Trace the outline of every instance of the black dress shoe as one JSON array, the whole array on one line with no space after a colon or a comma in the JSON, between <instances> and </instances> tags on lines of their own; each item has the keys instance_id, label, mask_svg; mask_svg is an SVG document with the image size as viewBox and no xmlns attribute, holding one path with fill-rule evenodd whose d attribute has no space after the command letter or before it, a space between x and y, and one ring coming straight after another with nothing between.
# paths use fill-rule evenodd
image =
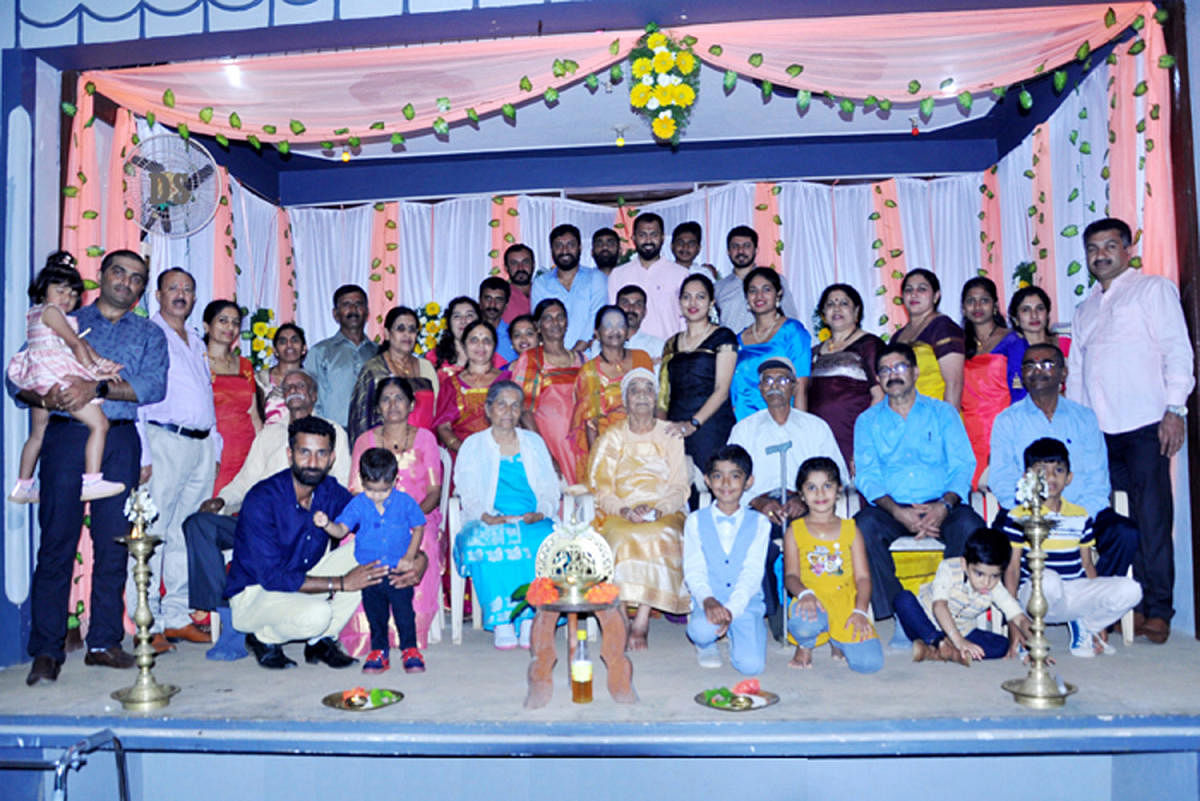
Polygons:
<instances>
[{"instance_id":1,"label":"black dress shoe","mask_svg":"<svg viewBox=\"0 0 1200 801\"><path fill-rule=\"evenodd\" d=\"M314 664L321 662L333 668L344 668L356 664L358 660L347 655L341 648L337 641L331 637L325 637L313 645L306 645L304 653L305 659L308 664Z\"/></svg>"},{"instance_id":2,"label":"black dress shoe","mask_svg":"<svg viewBox=\"0 0 1200 801\"><path fill-rule=\"evenodd\" d=\"M62 663L50 656L42 655L35 658L25 682L29 686L33 686L43 682L54 682L58 677Z\"/></svg>"},{"instance_id":3,"label":"black dress shoe","mask_svg":"<svg viewBox=\"0 0 1200 801\"><path fill-rule=\"evenodd\" d=\"M95 651L89 650L84 659L85 664L91 666L101 666L119 669L126 669L134 667L136 663L135 657L122 649L120 645L115 645L103 650Z\"/></svg>"},{"instance_id":4,"label":"black dress shoe","mask_svg":"<svg viewBox=\"0 0 1200 801\"><path fill-rule=\"evenodd\" d=\"M245 642L247 649L254 654L259 665L269 669L285 669L294 667L298 664L286 656L281 645L263 643L251 633L246 635Z\"/></svg>"}]
</instances>

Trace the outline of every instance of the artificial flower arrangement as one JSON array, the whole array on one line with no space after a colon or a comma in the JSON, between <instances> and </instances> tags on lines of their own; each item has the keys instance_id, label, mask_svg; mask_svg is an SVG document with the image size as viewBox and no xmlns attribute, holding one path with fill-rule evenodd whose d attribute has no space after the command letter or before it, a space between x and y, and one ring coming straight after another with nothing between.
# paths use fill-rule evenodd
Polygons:
<instances>
[{"instance_id":1,"label":"artificial flower arrangement","mask_svg":"<svg viewBox=\"0 0 1200 801\"><path fill-rule=\"evenodd\" d=\"M509 619L514 621L530 606L537 606L557 602L561 596L559 589L549 577L540 577L527 584L519 586L510 598L518 602ZM584 597L588 603L599 604L610 604L618 598L619 590L615 584L608 582L599 582L588 589Z\"/></svg>"},{"instance_id":2,"label":"artificial flower arrangement","mask_svg":"<svg viewBox=\"0 0 1200 801\"><path fill-rule=\"evenodd\" d=\"M247 318L247 330L242 331L241 339L249 341L249 353L245 354L250 360L256 372L271 365L269 361L273 354L272 344L277 328L274 322L274 312L267 308L258 308L251 315L248 309L242 309L243 317Z\"/></svg>"},{"instance_id":3,"label":"artificial flower arrangement","mask_svg":"<svg viewBox=\"0 0 1200 801\"><path fill-rule=\"evenodd\" d=\"M699 62L689 44L677 42L661 32L655 22L646 26L646 33L630 53L632 84L630 91L630 103L634 110L650 124L653 135L661 143L678 144L697 98L699 86Z\"/></svg>"},{"instance_id":4,"label":"artificial flower arrangement","mask_svg":"<svg viewBox=\"0 0 1200 801\"><path fill-rule=\"evenodd\" d=\"M414 351L415 355L421 355L434 349L442 332L446 328L446 323L442 316L442 311L439 304L431 301L423 306L418 306L416 310L418 319L418 330Z\"/></svg>"}]
</instances>

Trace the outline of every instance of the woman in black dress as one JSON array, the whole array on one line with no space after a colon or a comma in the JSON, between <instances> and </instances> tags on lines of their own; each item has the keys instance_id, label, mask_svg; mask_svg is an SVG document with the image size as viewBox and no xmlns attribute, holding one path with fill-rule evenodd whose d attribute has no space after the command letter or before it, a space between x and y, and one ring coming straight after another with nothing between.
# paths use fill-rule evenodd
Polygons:
<instances>
[{"instance_id":1,"label":"woman in black dress","mask_svg":"<svg viewBox=\"0 0 1200 801\"><path fill-rule=\"evenodd\" d=\"M679 294L680 309L686 323L684 331L671 337L665 345L660 370L659 414L672 423L672 429L685 438L685 450L699 469L704 470L711 453L725 444L735 420L729 390L737 358L737 337L733 332L711 322L714 299L713 283L703 274L692 274L682 282Z\"/></svg>"}]
</instances>

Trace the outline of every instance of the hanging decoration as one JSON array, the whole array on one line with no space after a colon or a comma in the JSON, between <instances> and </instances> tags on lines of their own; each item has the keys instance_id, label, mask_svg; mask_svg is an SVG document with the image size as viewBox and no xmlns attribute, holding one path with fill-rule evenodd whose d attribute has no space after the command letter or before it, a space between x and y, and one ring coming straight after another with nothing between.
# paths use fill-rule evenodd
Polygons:
<instances>
[{"instance_id":1,"label":"hanging decoration","mask_svg":"<svg viewBox=\"0 0 1200 801\"><path fill-rule=\"evenodd\" d=\"M696 39L686 36L681 43L663 34L656 23L648 23L644 35L630 53L630 70L633 80L630 92L630 103L634 110L647 121L656 140L661 144L677 145L691 115L699 90L699 62L691 48Z\"/></svg>"},{"instance_id":2,"label":"hanging decoration","mask_svg":"<svg viewBox=\"0 0 1200 801\"><path fill-rule=\"evenodd\" d=\"M243 310L243 316L247 318L247 329L241 333L241 339L248 342L246 357L250 360L256 372L269 366L273 351L272 343L277 330L274 312L267 308L258 308L252 314L248 314L248 310Z\"/></svg>"}]
</instances>

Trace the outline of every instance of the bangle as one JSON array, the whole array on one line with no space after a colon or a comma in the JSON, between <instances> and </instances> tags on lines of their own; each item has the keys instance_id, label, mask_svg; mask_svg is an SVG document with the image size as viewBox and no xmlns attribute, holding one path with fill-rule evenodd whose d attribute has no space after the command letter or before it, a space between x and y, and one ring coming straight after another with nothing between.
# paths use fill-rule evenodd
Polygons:
<instances>
[{"instance_id":1,"label":"bangle","mask_svg":"<svg viewBox=\"0 0 1200 801\"><path fill-rule=\"evenodd\" d=\"M331 600L334 596L334 588L333 581L332 577L327 577L327 587L328 591L327 600Z\"/></svg>"},{"instance_id":2,"label":"bangle","mask_svg":"<svg viewBox=\"0 0 1200 801\"><path fill-rule=\"evenodd\" d=\"M854 614L858 614L862 616L870 623L870 617L862 610L856 608L849 614L848 618L853 616Z\"/></svg>"},{"instance_id":3,"label":"bangle","mask_svg":"<svg viewBox=\"0 0 1200 801\"><path fill-rule=\"evenodd\" d=\"M815 592L811 589L807 588L796 596L796 600L798 601L806 596L811 595L815 597Z\"/></svg>"}]
</instances>

